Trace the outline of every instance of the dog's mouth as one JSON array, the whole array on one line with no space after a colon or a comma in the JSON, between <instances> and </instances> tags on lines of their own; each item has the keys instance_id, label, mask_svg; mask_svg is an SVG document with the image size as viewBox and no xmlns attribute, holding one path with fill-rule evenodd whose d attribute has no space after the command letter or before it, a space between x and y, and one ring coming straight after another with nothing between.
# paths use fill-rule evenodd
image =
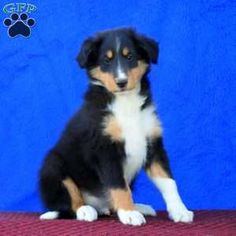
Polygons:
<instances>
[{"instance_id":1,"label":"dog's mouth","mask_svg":"<svg viewBox=\"0 0 236 236\"><path fill-rule=\"evenodd\" d=\"M133 91L137 89L137 86L133 88L120 88L120 89L115 91L114 93L117 94L125 94Z\"/></svg>"},{"instance_id":2,"label":"dog's mouth","mask_svg":"<svg viewBox=\"0 0 236 236\"><path fill-rule=\"evenodd\" d=\"M124 92L129 90L130 89L124 88L119 88L118 92Z\"/></svg>"},{"instance_id":3,"label":"dog's mouth","mask_svg":"<svg viewBox=\"0 0 236 236\"><path fill-rule=\"evenodd\" d=\"M140 83L138 82L133 84L131 83L130 82L128 79L126 83L122 85L116 82L116 87L117 87L115 91L112 93L119 94L125 94L133 91L140 88Z\"/></svg>"},{"instance_id":4,"label":"dog's mouth","mask_svg":"<svg viewBox=\"0 0 236 236\"><path fill-rule=\"evenodd\" d=\"M131 90L127 87L127 83L125 86L119 86L119 84L117 84L117 91L116 89L115 93L121 93Z\"/></svg>"}]
</instances>

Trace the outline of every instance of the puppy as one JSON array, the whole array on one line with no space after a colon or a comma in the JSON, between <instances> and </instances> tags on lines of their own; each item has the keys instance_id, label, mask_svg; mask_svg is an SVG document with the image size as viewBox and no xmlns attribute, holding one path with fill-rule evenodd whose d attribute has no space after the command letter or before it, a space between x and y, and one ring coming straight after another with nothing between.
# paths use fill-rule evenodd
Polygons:
<instances>
[{"instance_id":1,"label":"puppy","mask_svg":"<svg viewBox=\"0 0 236 236\"><path fill-rule=\"evenodd\" d=\"M44 162L40 172L40 186L41 194L44 204L50 211L42 215L40 219L73 218L86 221L95 221L99 215L108 215L113 212L117 213L119 219L123 224L136 225L141 225L146 222L143 215L155 215L155 211L151 207L133 203L130 186L138 171L143 167L152 181L160 191L166 203L169 216L174 222L191 222L194 214L186 208L178 192L176 184L171 173L166 152L163 146L162 133L162 128L152 100L147 76L152 63L157 63L158 55L158 44L153 40L143 35L139 35L133 29L124 28L101 32L93 37L88 38L83 44L77 59L81 68L86 68L90 84L85 96L83 105L70 121L66 127L61 137L54 147L50 150Z\"/></svg>"}]
</instances>

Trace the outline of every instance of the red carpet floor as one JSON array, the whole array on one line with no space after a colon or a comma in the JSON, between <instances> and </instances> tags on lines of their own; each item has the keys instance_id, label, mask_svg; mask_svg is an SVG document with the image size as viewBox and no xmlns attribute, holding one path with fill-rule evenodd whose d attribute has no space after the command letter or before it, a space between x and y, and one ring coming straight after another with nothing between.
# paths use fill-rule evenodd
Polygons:
<instances>
[{"instance_id":1,"label":"red carpet floor","mask_svg":"<svg viewBox=\"0 0 236 236\"><path fill-rule=\"evenodd\" d=\"M52 236L62 236L85 235L87 236L92 235L126 235L124 236L133 235L168 235L172 236L187 235L211 236L218 235L222 236L226 235L232 236L236 236L236 211L195 211L195 220L192 224L174 223L167 219L167 213L159 212L157 217L148 217L146 225L138 227L128 226L123 225L114 217L101 218L97 221L90 223L73 220L64 220L42 221L38 220L38 214L34 213L0 213L0 236L14 236L18 235L29 236L33 235Z\"/></svg>"}]
</instances>

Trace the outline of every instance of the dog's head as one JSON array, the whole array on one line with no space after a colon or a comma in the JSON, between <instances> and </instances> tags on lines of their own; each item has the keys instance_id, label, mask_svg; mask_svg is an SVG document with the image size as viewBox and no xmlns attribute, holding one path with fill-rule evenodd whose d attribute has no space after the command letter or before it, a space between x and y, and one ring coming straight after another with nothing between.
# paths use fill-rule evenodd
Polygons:
<instances>
[{"instance_id":1,"label":"dog's head","mask_svg":"<svg viewBox=\"0 0 236 236\"><path fill-rule=\"evenodd\" d=\"M81 68L86 68L92 80L104 86L108 90L113 93L131 90L137 87L144 74L146 73L151 63L157 63L158 53L158 44L153 40L143 35L138 35L133 29L121 28L123 29L118 29L106 31L99 33L94 37L88 38L83 44L77 59Z\"/></svg>"}]
</instances>

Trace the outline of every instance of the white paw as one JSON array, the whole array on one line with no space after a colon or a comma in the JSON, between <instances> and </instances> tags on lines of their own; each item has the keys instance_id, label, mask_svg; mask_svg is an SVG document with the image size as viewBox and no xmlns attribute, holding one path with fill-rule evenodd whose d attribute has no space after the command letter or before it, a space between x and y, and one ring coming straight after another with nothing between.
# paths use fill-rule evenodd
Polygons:
<instances>
[{"instance_id":1,"label":"white paw","mask_svg":"<svg viewBox=\"0 0 236 236\"><path fill-rule=\"evenodd\" d=\"M39 219L40 217L40 220L50 220L57 219L59 215L59 212L55 211L49 211L45 213L41 215L40 215Z\"/></svg>"},{"instance_id":2,"label":"white paw","mask_svg":"<svg viewBox=\"0 0 236 236\"><path fill-rule=\"evenodd\" d=\"M156 212L150 205L140 204L135 204L135 210L136 210L145 215L156 216Z\"/></svg>"},{"instance_id":3,"label":"white paw","mask_svg":"<svg viewBox=\"0 0 236 236\"><path fill-rule=\"evenodd\" d=\"M98 216L98 214L96 210L96 209L91 206L87 205L84 205L79 208L78 208L76 212L76 216L77 220L86 221L92 222L93 221L97 220Z\"/></svg>"},{"instance_id":4,"label":"white paw","mask_svg":"<svg viewBox=\"0 0 236 236\"><path fill-rule=\"evenodd\" d=\"M117 212L119 219L123 224L125 224L137 226L141 225L146 223L146 221L144 217L139 211L133 210L125 210L119 209Z\"/></svg>"},{"instance_id":5,"label":"white paw","mask_svg":"<svg viewBox=\"0 0 236 236\"><path fill-rule=\"evenodd\" d=\"M183 204L179 204L181 205L173 206L168 208L169 218L173 220L175 222L180 222L189 223L193 221L194 214L193 212L188 210Z\"/></svg>"}]
</instances>

